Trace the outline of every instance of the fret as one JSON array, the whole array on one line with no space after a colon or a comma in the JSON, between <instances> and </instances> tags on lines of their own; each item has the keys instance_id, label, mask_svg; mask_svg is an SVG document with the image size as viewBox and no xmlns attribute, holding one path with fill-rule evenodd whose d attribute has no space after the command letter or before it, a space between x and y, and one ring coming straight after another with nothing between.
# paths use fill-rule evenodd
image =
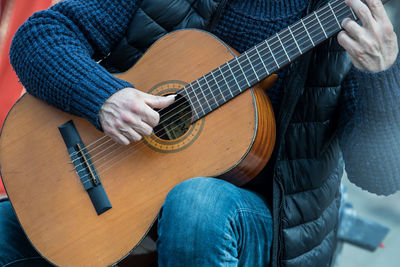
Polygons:
<instances>
[{"instance_id":1,"label":"fret","mask_svg":"<svg viewBox=\"0 0 400 267\"><path fill-rule=\"evenodd\" d=\"M347 7L350 9L352 16L353 14L353 18L356 22L358 19L353 10L351 7Z\"/></svg>"},{"instance_id":2,"label":"fret","mask_svg":"<svg viewBox=\"0 0 400 267\"><path fill-rule=\"evenodd\" d=\"M232 68L231 68L229 63L233 61L229 61L225 64L227 65L229 69L232 74L232 78L233 76L235 83L236 81L237 88L241 89L239 88L241 88L232 70Z\"/></svg>"},{"instance_id":3,"label":"fret","mask_svg":"<svg viewBox=\"0 0 400 267\"><path fill-rule=\"evenodd\" d=\"M343 19L348 18L354 17L352 18L357 21L358 19L355 15L352 9L344 4L344 3L343 2L341 7L339 4L339 6L341 11L340 13L336 12L339 21L343 21ZM344 8L342 7L344 5Z\"/></svg>"},{"instance_id":4,"label":"fret","mask_svg":"<svg viewBox=\"0 0 400 267\"><path fill-rule=\"evenodd\" d=\"M304 23L303 19L301 19L301 21L306 32L311 42L313 47L315 47L315 45L307 29L305 24Z\"/></svg>"},{"instance_id":5,"label":"fret","mask_svg":"<svg viewBox=\"0 0 400 267\"><path fill-rule=\"evenodd\" d=\"M264 63L263 59L260 54L257 47L259 46L255 46L255 51L256 51L259 58L263 66L267 73L267 75L270 75L270 73L268 69Z\"/></svg>"},{"instance_id":6,"label":"fret","mask_svg":"<svg viewBox=\"0 0 400 267\"><path fill-rule=\"evenodd\" d=\"M311 13L310 15L304 18L304 21L305 25L308 25L308 29L307 27L308 32L309 32L314 44L317 45L323 41L324 41L327 39L322 29L323 29L318 21L314 15L316 13Z\"/></svg>"},{"instance_id":7,"label":"fret","mask_svg":"<svg viewBox=\"0 0 400 267\"><path fill-rule=\"evenodd\" d=\"M290 25L288 28L291 35L292 36L295 43L298 49L300 54L302 54L302 50L301 50L299 45L292 31Z\"/></svg>"},{"instance_id":8,"label":"fret","mask_svg":"<svg viewBox=\"0 0 400 267\"><path fill-rule=\"evenodd\" d=\"M283 49L283 50L287 57L289 61L290 63L291 61L291 60L282 42L280 38L278 32L276 35Z\"/></svg>"},{"instance_id":9,"label":"fret","mask_svg":"<svg viewBox=\"0 0 400 267\"><path fill-rule=\"evenodd\" d=\"M332 36L342 29L342 28L336 15L334 12L334 10L333 6L329 5L326 5L323 11L322 9L321 12L324 11L324 16L321 20L321 22L324 26L327 33L329 37Z\"/></svg>"},{"instance_id":10,"label":"fret","mask_svg":"<svg viewBox=\"0 0 400 267\"><path fill-rule=\"evenodd\" d=\"M215 83L215 87L219 90L215 90L215 92L218 97L218 93L223 98L217 97L216 99L218 106L219 106L226 102L226 100L223 91L222 92L221 87L218 83L218 80L216 78L214 74L214 71L212 71L211 73L210 71L212 78L209 82L211 88L213 88ZM222 99L222 102L218 101L218 99ZM220 68L216 69L219 70L219 69Z\"/></svg>"},{"instance_id":11,"label":"fret","mask_svg":"<svg viewBox=\"0 0 400 267\"><path fill-rule=\"evenodd\" d=\"M247 53L249 58L252 62L252 64L254 67L254 69L257 74L257 79L253 80L253 84L263 79L269 75L269 72L266 68L265 70L265 65L263 61L263 59L257 49L257 46L255 46L248 50Z\"/></svg>"},{"instance_id":12,"label":"fret","mask_svg":"<svg viewBox=\"0 0 400 267\"><path fill-rule=\"evenodd\" d=\"M290 63L291 62L292 62L294 58L296 58L300 55L298 47L296 45L295 39L294 39L292 34L290 33L289 28L287 28L281 32L280 35L280 39L282 44L285 48L285 51L288 57Z\"/></svg>"},{"instance_id":13,"label":"fret","mask_svg":"<svg viewBox=\"0 0 400 267\"><path fill-rule=\"evenodd\" d=\"M226 78L228 82L228 86L231 88L239 87L239 84L238 84L236 79L230 66L228 61L227 63L221 66L221 71L222 69L224 74L225 73L230 72L230 74L228 74ZM225 68L226 70L223 69ZM231 79L232 78L234 79Z\"/></svg>"},{"instance_id":14,"label":"fret","mask_svg":"<svg viewBox=\"0 0 400 267\"><path fill-rule=\"evenodd\" d=\"M311 39L308 37L306 29L303 27L301 21L298 21L297 23L292 26L292 31L295 39L299 41L297 42L303 54L306 51L308 51L308 49L314 46Z\"/></svg>"},{"instance_id":15,"label":"fret","mask_svg":"<svg viewBox=\"0 0 400 267\"><path fill-rule=\"evenodd\" d=\"M248 82L247 84L244 74L244 73L241 69L241 68L236 59L237 58L233 58L230 62L231 63L230 65L232 72L234 76L235 81L237 81L238 85L233 88L234 90L238 90L238 92L234 91L233 92L234 96L235 95L239 92L240 92L240 89L248 86Z\"/></svg>"},{"instance_id":16,"label":"fret","mask_svg":"<svg viewBox=\"0 0 400 267\"><path fill-rule=\"evenodd\" d=\"M272 56L274 61L275 61L277 67L279 68L279 65L270 47L268 43L268 40L265 40L265 42L267 46L267 47L269 50Z\"/></svg>"},{"instance_id":17,"label":"fret","mask_svg":"<svg viewBox=\"0 0 400 267\"><path fill-rule=\"evenodd\" d=\"M247 60L248 60L251 67L256 77L257 81L258 81L260 80L258 74L257 76L256 70L255 70L251 60L250 59L247 53L247 51L245 51L244 54L247 58Z\"/></svg>"},{"instance_id":18,"label":"fret","mask_svg":"<svg viewBox=\"0 0 400 267\"><path fill-rule=\"evenodd\" d=\"M231 94L232 99L234 96L231 90L230 89L231 87L227 81L223 72L222 71L221 65L219 68L218 66L218 70L221 72L221 76L222 76L225 83L226 84L230 94ZM227 64L222 65L224 66Z\"/></svg>"},{"instance_id":19,"label":"fret","mask_svg":"<svg viewBox=\"0 0 400 267\"><path fill-rule=\"evenodd\" d=\"M250 53L249 55L249 50L244 53L238 56L238 60L240 63L240 67L242 67L243 71L243 73L246 77L250 84L253 84L258 78L257 79L258 74L251 68L256 64L250 59L251 57Z\"/></svg>"},{"instance_id":20,"label":"fret","mask_svg":"<svg viewBox=\"0 0 400 267\"><path fill-rule=\"evenodd\" d=\"M272 54L271 56L270 51L266 45L265 41L261 43L256 46L256 51L259 55L258 57L260 58L263 66L265 66L266 69L268 74L272 73L275 68L276 70L276 66L274 63L272 59Z\"/></svg>"},{"instance_id":21,"label":"fret","mask_svg":"<svg viewBox=\"0 0 400 267\"><path fill-rule=\"evenodd\" d=\"M198 117L197 111L194 105L191 96L190 98L190 93L186 90L190 88L185 86L182 91L183 92L185 93L187 101L188 100L190 104L191 108L192 107L191 111L192 110L194 114L194 116ZM191 84L187 85L187 86L191 86L189 85Z\"/></svg>"},{"instance_id":22,"label":"fret","mask_svg":"<svg viewBox=\"0 0 400 267\"><path fill-rule=\"evenodd\" d=\"M244 77L249 87L251 86L251 85L248 80L244 72L240 63L238 59L238 57L235 57L237 64L239 67L242 73L242 74Z\"/></svg>"},{"instance_id":23,"label":"fret","mask_svg":"<svg viewBox=\"0 0 400 267\"><path fill-rule=\"evenodd\" d=\"M328 2L328 5L337 23L339 28L341 29L341 24L340 24L338 19L332 7L330 2Z\"/></svg>"},{"instance_id":24,"label":"fret","mask_svg":"<svg viewBox=\"0 0 400 267\"><path fill-rule=\"evenodd\" d=\"M205 99L204 100L204 101L201 101L200 104L202 107L205 113L206 114L212 110L213 110L210 104L207 99L207 95L208 97L210 94L210 88L208 88L207 84L204 83L204 82L205 81L204 76L199 79L196 80L196 81L199 86L199 88L198 92L202 92L200 93L204 96L198 99L201 100ZM204 84L200 84L200 80L202 80ZM208 105L204 105L204 102L207 104Z\"/></svg>"},{"instance_id":25,"label":"fret","mask_svg":"<svg viewBox=\"0 0 400 267\"><path fill-rule=\"evenodd\" d=\"M315 16L317 20L320 25L323 32L326 38L328 38L328 35L327 35L323 26L320 21L318 16L316 12L313 12L313 13Z\"/></svg>"},{"instance_id":26,"label":"fret","mask_svg":"<svg viewBox=\"0 0 400 267\"><path fill-rule=\"evenodd\" d=\"M217 99L216 99L212 88L209 83L207 79L207 75L205 75L204 78L204 80L207 86L214 101L215 107L213 105L211 106L211 110L213 110L219 106L218 103ZM210 95L207 93L206 97L207 97Z\"/></svg>"},{"instance_id":27,"label":"fret","mask_svg":"<svg viewBox=\"0 0 400 267\"><path fill-rule=\"evenodd\" d=\"M346 18L350 18L351 16L350 10L349 9L347 10L342 13L337 14L337 17L339 21L342 21Z\"/></svg>"},{"instance_id":28,"label":"fret","mask_svg":"<svg viewBox=\"0 0 400 267\"><path fill-rule=\"evenodd\" d=\"M191 89L191 90L188 95L190 96L188 97L192 99L191 95L190 97L191 92L194 96L193 99L195 99L191 101L195 112L198 118L200 118L201 111L204 115L204 110L203 110L201 105L194 90L193 83L192 83L188 85Z\"/></svg>"},{"instance_id":29,"label":"fret","mask_svg":"<svg viewBox=\"0 0 400 267\"><path fill-rule=\"evenodd\" d=\"M202 112L204 113L202 114L207 114L206 110L204 108L206 107L204 107L202 102L200 102L204 96L202 89L201 91L201 87L199 81L199 80L194 81L197 82L192 86L194 86L196 83L198 87L197 90L193 91L195 96L196 96L197 102L198 102ZM200 94L203 95L203 96L199 96L198 93L202 93ZM194 87L192 87L193 88L194 90Z\"/></svg>"}]
</instances>

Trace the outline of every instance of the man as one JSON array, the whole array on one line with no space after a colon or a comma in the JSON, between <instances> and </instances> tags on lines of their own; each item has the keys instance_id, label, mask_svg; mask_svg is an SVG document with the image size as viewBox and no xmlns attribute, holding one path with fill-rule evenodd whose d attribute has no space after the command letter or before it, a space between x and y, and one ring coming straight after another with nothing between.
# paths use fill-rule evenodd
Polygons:
<instances>
[{"instance_id":1,"label":"man","mask_svg":"<svg viewBox=\"0 0 400 267\"><path fill-rule=\"evenodd\" d=\"M361 20L362 26L350 19L342 21L344 30L337 37L338 42L345 48L349 56L332 39L279 73L281 79L267 92L273 105L277 121L277 141L271 160L261 174L242 189L220 180L209 178L196 178L181 183L168 194L160 215L157 241L160 266L313 266L329 266L334 249L340 199L339 185L343 170L343 158L350 179L359 186L377 194L391 194L400 189L399 161L400 141L397 137L400 127L399 105L400 101L400 81L397 38L380 0L367 0L367 5L358 0L346 0ZM102 59L101 64L111 71L123 71L138 59L143 52L158 38L171 30L193 27L209 30L241 53L326 2L322 0L309 1L305 0L159 1L153 0L133 1L86 1L66 1L35 15L21 27L14 40L10 55L12 63L22 82L29 92L66 111L86 118L121 145L139 141L144 135L148 135L160 119L154 108L166 107L173 102L173 97L160 97L148 95L135 89L133 85L115 78L95 62ZM13 255L11 259L0 258L2 264L18 260L21 255ZM10 209L8 203L2 203L0 211ZM0 226L3 232L8 231L6 226ZM17 243L12 250L18 251Z\"/></svg>"}]
</instances>

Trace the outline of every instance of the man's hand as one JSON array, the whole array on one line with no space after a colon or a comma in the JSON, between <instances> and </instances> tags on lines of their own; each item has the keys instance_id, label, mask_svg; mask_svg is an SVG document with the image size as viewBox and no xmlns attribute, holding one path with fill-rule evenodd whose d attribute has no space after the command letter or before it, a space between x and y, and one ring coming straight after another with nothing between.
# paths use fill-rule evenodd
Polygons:
<instances>
[{"instance_id":1,"label":"man's hand","mask_svg":"<svg viewBox=\"0 0 400 267\"><path fill-rule=\"evenodd\" d=\"M382 0L366 0L368 6L363 3L359 0L345 0L347 5L351 7L363 25L361 26L351 19L344 19L342 23L344 30L340 32L337 38L339 43L348 53L354 66L362 70L373 72L377 72L385 70L392 66L396 59L399 51L396 34L393 29L393 25L389 19L381 1Z\"/></svg>"},{"instance_id":2,"label":"man's hand","mask_svg":"<svg viewBox=\"0 0 400 267\"><path fill-rule=\"evenodd\" d=\"M139 141L143 136L147 136L151 134L153 129L159 122L159 113L153 110L153 108L163 108L168 106L174 102L175 96L173 95L165 97L147 94L133 88L124 88L108 98L101 108L99 115L99 119L102 127L105 134L109 136L115 141L121 144L128 145L132 141Z\"/></svg>"}]
</instances>

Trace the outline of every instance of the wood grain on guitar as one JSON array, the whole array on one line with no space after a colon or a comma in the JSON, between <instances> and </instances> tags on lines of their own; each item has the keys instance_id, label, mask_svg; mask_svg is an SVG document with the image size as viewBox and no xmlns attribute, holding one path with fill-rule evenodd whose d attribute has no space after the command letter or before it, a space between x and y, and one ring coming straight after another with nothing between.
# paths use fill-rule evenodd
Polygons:
<instances>
[{"instance_id":1,"label":"wood grain on guitar","mask_svg":"<svg viewBox=\"0 0 400 267\"><path fill-rule=\"evenodd\" d=\"M114 263L127 255L144 237L152 225L167 194L175 185L186 179L199 176L221 177L239 185L245 183L262 169L272 151L275 138L275 127L272 108L263 89L255 85L254 90L248 90L192 124L183 136L172 140L165 140L156 136L148 137L147 141L124 146L115 146L115 153L98 159L91 153L93 164L111 204L112 208L98 215L76 172L72 171L71 159L58 128L72 119L84 144L89 144L102 137L102 133L96 129L85 120L60 111L29 95L23 96L9 113L0 141L0 154L1 170L5 186L21 225L35 248L48 260L60 266L106 266ZM172 89L177 82L188 84L234 57L230 49L212 36L202 31L187 30L173 33L156 42L133 68L117 77L132 82L139 89L148 92L157 85L163 84ZM156 140L162 151L150 146ZM200 122L201 128L190 131ZM193 141L191 134L197 135ZM104 165L109 169L104 172Z\"/></svg>"}]
</instances>

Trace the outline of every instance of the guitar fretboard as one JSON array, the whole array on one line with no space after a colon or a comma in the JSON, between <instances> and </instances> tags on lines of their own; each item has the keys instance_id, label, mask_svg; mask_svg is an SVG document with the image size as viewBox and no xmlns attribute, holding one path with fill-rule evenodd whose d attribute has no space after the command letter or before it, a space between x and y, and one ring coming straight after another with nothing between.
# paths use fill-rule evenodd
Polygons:
<instances>
[{"instance_id":1,"label":"guitar fretboard","mask_svg":"<svg viewBox=\"0 0 400 267\"><path fill-rule=\"evenodd\" d=\"M186 86L178 93L186 96L192 106L193 114L192 121L196 121L217 108L271 74L279 70L296 59L300 56L339 32L342 28L341 23L345 18L350 18L358 20L352 9L347 6L343 0L334 0L318 10L308 15L299 21L274 35L210 72Z\"/></svg>"}]
</instances>

